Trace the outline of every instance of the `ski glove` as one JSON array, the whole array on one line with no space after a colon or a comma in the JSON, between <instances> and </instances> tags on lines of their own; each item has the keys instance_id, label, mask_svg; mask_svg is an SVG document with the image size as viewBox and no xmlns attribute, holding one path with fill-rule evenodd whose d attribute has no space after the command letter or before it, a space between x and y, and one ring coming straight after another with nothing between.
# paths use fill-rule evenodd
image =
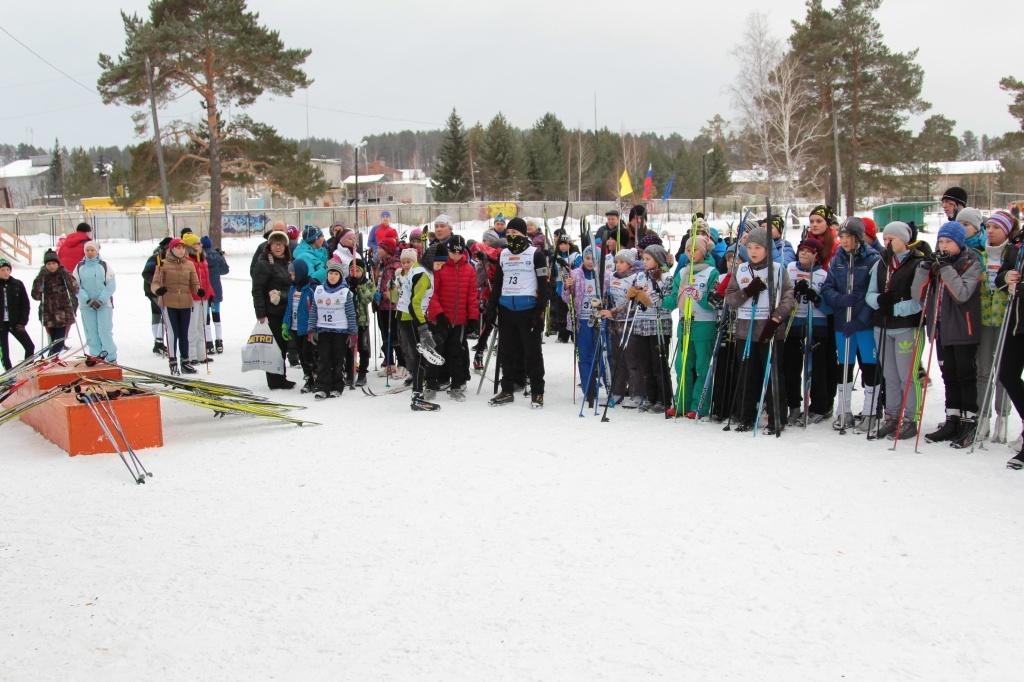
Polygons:
<instances>
[{"instance_id":1,"label":"ski glove","mask_svg":"<svg viewBox=\"0 0 1024 682\"><path fill-rule=\"evenodd\" d=\"M167 287L161 286L155 291L155 295L159 297L165 295L168 291Z\"/></svg>"},{"instance_id":2,"label":"ski glove","mask_svg":"<svg viewBox=\"0 0 1024 682\"><path fill-rule=\"evenodd\" d=\"M443 314L439 314L434 322L434 326L436 330L440 333L444 331L447 331L450 326L450 323L447 317Z\"/></svg>"},{"instance_id":3,"label":"ski glove","mask_svg":"<svg viewBox=\"0 0 1024 682\"><path fill-rule=\"evenodd\" d=\"M820 303L822 297L812 288L808 288L807 292L803 297L805 301L808 301L816 305Z\"/></svg>"},{"instance_id":4,"label":"ski glove","mask_svg":"<svg viewBox=\"0 0 1024 682\"><path fill-rule=\"evenodd\" d=\"M281 323L281 334L282 338L286 341L292 341L292 336L290 330L288 327L287 323Z\"/></svg>"},{"instance_id":5,"label":"ski glove","mask_svg":"<svg viewBox=\"0 0 1024 682\"><path fill-rule=\"evenodd\" d=\"M883 292L877 295L878 310L891 314L895 300L895 295L891 292Z\"/></svg>"},{"instance_id":6,"label":"ski glove","mask_svg":"<svg viewBox=\"0 0 1024 682\"><path fill-rule=\"evenodd\" d=\"M203 288L199 288L196 292L196 296L201 300L205 298L206 298L205 290Z\"/></svg>"},{"instance_id":7,"label":"ski glove","mask_svg":"<svg viewBox=\"0 0 1024 682\"><path fill-rule=\"evenodd\" d=\"M807 279L798 279L794 285L794 296L806 299L808 291L810 290L810 285Z\"/></svg>"},{"instance_id":8,"label":"ski glove","mask_svg":"<svg viewBox=\"0 0 1024 682\"><path fill-rule=\"evenodd\" d=\"M89 301L88 304L92 309L97 310L101 308L102 307L102 303L98 300L93 300Z\"/></svg>"},{"instance_id":9,"label":"ski glove","mask_svg":"<svg viewBox=\"0 0 1024 682\"><path fill-rule=\"evenodd\" d=\"M724 298L721 294L716 291L713 291L708 294L708 300L709 304L716 308L722 308L724 305Z\"/></svg>"},{"instance_id":10,"label":"ski glove","mask_svg":"<svg viewBox=\"0 0 1024 682\"><path fill-rule=\"evenodd\" d=\"M417 330L420 344L429 349L436 352L436 345L432 334L426 324L422 324L417 327Z\"/></svg>"},{"instance_id":11,"label":"ski glove","mask_svg":"<svg viewBox=\"0 0 1024 682\"><path fill-rule=\"evenodd\" d=\"M762 279L755 277L743 290L748 298L754 298L767 289L767 285Z\"/></svg>"},{"instance_id":12,"label":"ski glove","mask_svg":"<svg viewBox=\"0 0 1024 682\"><path fill-rule=\"evenodd\" d=\"M761 333L758 338L758 342L767 342L771 340L780 325L780 321L770 317L765 323Z\"/></svg>"}]
</instances>

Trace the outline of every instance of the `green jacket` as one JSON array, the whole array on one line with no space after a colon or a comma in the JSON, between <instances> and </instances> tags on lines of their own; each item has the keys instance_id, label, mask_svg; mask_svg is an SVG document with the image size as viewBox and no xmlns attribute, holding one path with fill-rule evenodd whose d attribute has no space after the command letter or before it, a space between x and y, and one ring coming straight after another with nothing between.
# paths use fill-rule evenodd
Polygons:
<instances>
[{"instance_id":1,"label":"green jacket","mask_svg":"<svg viewBox=\"0 0 1024 682\"><path fill-rule=\"evenodd\" d=\"M1008 243L1002 247L986 247L986 251L981 253L982 273L980 289L981 295L981 314L982 326L995 327L1000 327L1003 319L1008 301L1008 290L990 286L988 276L988 265L989 257L987 249L1000 248L1002 258L1006 257Z\"/></svg>"}]
</instances>

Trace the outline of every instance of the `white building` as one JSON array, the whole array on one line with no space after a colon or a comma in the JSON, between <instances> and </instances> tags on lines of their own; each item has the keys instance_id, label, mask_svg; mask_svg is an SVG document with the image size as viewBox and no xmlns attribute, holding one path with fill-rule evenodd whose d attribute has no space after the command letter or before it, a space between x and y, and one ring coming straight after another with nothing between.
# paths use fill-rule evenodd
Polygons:
<instances>
[{"instance_id":1,"label":"white building","mask_svg":"<svg viewBox=\"0 0 1024 682\"><path fill-rule=\"evenodd\" d=\"M0 208L23 208L37 204L38 199L46 195L46 184L50 158L45 155L14 161L0 168Z\"/></svg>"}]
</instances>

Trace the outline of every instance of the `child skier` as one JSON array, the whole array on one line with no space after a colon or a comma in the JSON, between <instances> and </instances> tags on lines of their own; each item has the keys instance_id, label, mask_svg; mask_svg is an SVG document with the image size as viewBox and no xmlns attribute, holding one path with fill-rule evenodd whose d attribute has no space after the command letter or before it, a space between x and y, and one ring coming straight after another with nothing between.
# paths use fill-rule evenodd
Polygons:
<instances>
[{"instance_id":1,"label":"child skier","mask_svg":"<svg viewBox=\"0 0 1024 682\"><path fill-rule=\"evenodd\" d=\"M915 274L913 288L916 297L924 309L930 329L936 329L941 373L945 389L946 420L938 429L924 436L929 443L949 441L953 448L970 447L974 440L978 407L976 372L976 359L980 333L981 303L980 280L982 273L980 258L976 251L966 246L966 232L960 223L950 220L940 227L937 237L935 254L931 260L921 262Z\"/></svg>"},{"instance_id":2,"label":"child skier","mask_svg":"<svg viewBox=\"0 0 1024 682\"><path fill-rule=\"evenodd\" d=\"M1006 256L1018 238L1017 221L1008 211L994 211L986 223L987 243L984 262L985 272L981 283L982 299L982 321L978 357L978 400L983 401L995 362L995 351L999 333L1008 303L1008 295L1006 287L996 287L996 278L1006 260ZM992 442L1007 443L1007 430L1010 405L1002 381L996 380L993 393L995 398L995 424L991 431ZM983 431L987 431L988 419L978 425ZM979 414L983 414L987 406L979 402Z\"/></svg>"},{"instance_id":3,"label":"child skier","mask_svg":"<svg viewBox=\"0 0 1024 682\"><path fill-rule=\"evenodd\" d=\"M428 303L427 316L437 351L444 357L445 374L449 380L448 397L457 402L465 400L466 385L470 378L467 332L479 319L479 302L475 270L468 260L465 239L457 234L451 236L441 248L446 248L448 257L434 273L433 292Z\"/></svg>"},{"instance_id":4,"label":"child skier","mask_svg":"<svg viewBox=\"0 0 1024 682\"><path fill-rule=\"evenodd\" d=\"M785 369L784 380L790 414L789 425L802 425L806 407L808 424L817 424L831 416L834 395L830 390L830 380L834 369L835 357L830 344L825 343L828 337L827 316L831 311L821 297L821 291L828 274L820 264L825 248L821 241L809 235L797 246L797 261L788 264L787 273L794 286L794 296L797 304L791 330L785 341L782 365ZM804 405L805 384L809 390L809 403Z\"/></svg>"},{"instance_id":5,"label":"child skier","mask_svg":"<svg viewBox=\"0 0 1024 682\"><path fill-rule=\"evenodd\" d=\"M600 327L592 325L592 312L597 312L594 303L599 297L598 280L595 268L594 246L588 246L584 249L580 266L572 270L567 284L563 284L561 299L575 314L574 326L576 330L576 353L579 375L579 387L587 403L592 407L599 390L599 383L602 379L606 380L600 358L595 362L598 346Z\"/></svg>"},{"instance_id":6,"label":"child skier","mask_svg":"<svg viewBox=\"0 0 1024 682\"><path fill-rule=\"evenodd\" d=\"M881 368L885 389L884 421L875 433L877 438L909 439L917 434L918 426L916 421L919 384L917 370L919 351L924 346L923 331L919 332L921 307L915 297L913 281L923 258L921 253L908 247L912 237L909 225L900 221L893 221L883 229L884 250L872 271L866 300L875 311L873 319L879 356L885 360Z\"/></svg>"},{"instance_id":7,"label":"child skier","mask_svg":"<svg viewBox=\"0 0 1024 682\"><path fill-rule=\"evenodd\" d=\"M671 273L667 272L669 264L667 251L660 245L652 244L642 251L643 270L635 276L633 285L627 291L627 296L637 307L633 327L626 350L626 356L631 378L635 383L633 390L642 397L638 410L665 415L671 401L671 381L668 370L668 345L671 339L671 308L664 307L664 300L671 290Z\"/></svg>"},{"instance_id":8,"label":"child skier","mask_svg":"<svg viewBox=\"0 0 1024 682\"><path fill-rule=\"evenodd\" d=\"M316 288L320 284L308 276L308 266L305 260L295 260L290 263L288 268L292 283L288 293L284 316L281 326L281 336L287 342L293 342L303 373L304 382L301 393L309 393L315 391L317 362L316 346L311 338L316 328L316 320L313 316L314 298Z\"/></svg>"},{"instance_id":9,"label":"child skier","mask_svg":"<svg viewBox=\"0 0 1024 682\"><path fill-rule=\"evenodd\" d=\"M847 428L856 427L876 408L875 396L878 380L876 373L876 351L872 320L873 310L865 300L872 270L879 257L876 251L865 243L864 224L859 218L851 217L844 222L840 232L840 250L833 260L821 292L822 298L834 312L834 321L839 370L842 384L839 414L833 422L833 428L842 432ZM861 413L855 416L852 412L852 397L855 359L860 363L862 383L865 389Z\"/></svg>"},{"instance_id":10,"label":"child skier","mask_svg":"<svg viewBox=\"0 0 1024 682\"><path fill-rule=\"evenodd\" d=\"M725 303L736 311L736 330L737 344L743 344L746 360L742 359L737 390L741 398L737 403L736 414L739 424L735 430L744 431L759 428L757 410L768 367L769 351L775 343L782 342L785 332L783 325L795 306L793 287L786 270L781 263L772 261L772 278L775 291L768 291L768 249L772 247L766 228L758 227L747 233L747 252L749 261L738 265L726 291ZM779 396L773 398L770 381L763 397L769 418L768 432L775 433L774 425L778 423L780 431L785 426L787 405L784 382L779 383ZM779 405L779 415L774 414L773 404Z\"/></svg>"},{"instance_id":11,"label":"child skier","mask_svg":"<svg viewBox=\"0 0 1024 682\"><path fill-rule=\"evenodd\" d=\"M621 403L626 395L629 387L629 375L623 342L623 335L629 322L634 317L630 314L634 305L627 295L635 280L634 266L637 261L636 251L632 249L622 249L617 252L614 258L615 268L613 275L606 282L606 298L609 306L599 312L608 322L612 384L610 389L612 406Z\"/></svg>"},{"instance_id":12,"label":"child skier","mask_svg":"<svg viewBox=\"0 0 1024 682\"><path fill-rule=\"evenodd\" d=\"M185 374L195 374L196 370L189 360L189 340L191 316L193 315L193 300L200 290L200 282L193 262L188 258L187 249L181 239L173 239L169 244L164 258L160 259L153 277L151 288L161 309L168 338L167 347L170 373L174 375Z\"/></svg>"},{"instance_id":13,"label":"child skier","mask_svg":"<svg viewBox=\"0 0 1024 682\"><path fill-rule=\"evenodd\" d=\"M366 264L362 258L355 258L350 267L350 273L346 281L349 289L354 294L358 329L356 345L359 357L357 369L352 366L351 356L348 360L347 380L355 386L361 387L366 385L366 377L369 365L370 357L369 326L369 314L367 309L374 297L377 287L367 278ZM357 372L353 378L353 371Z\"/></svg>"},{"instance_id":14,"label":"child skier","mask_svg":"<svg viewBox=\"0 0 1024 682\"><path fill-rule=\"evenodd\" d=\"M439 411L440 406L425 399L423 392L424 375L420 348L427 353L436 353L434 341L427 325L426 315L433 289L432 276L418 262L418 255L416 249L408 248L401 252L402 273L398 276L399 288L397 307L400 316L399 323L399 336L407 369L411 375L413 393L410 405L412 411Z\"/></svg>"},{"instance_id":15,"label":"child skier","mask_svg":"<svg viewBox=\"0 0 1024 682\"><path fill-rule=\"evenodd\" d=\"M212 362L211 353L213 347L208 345L206 336L206 318L208 310L209 302L213 295L209 266L202 248L200 237L192 232L184 235L181 240L188 249L188 256L194 266L199 279L199 291L193 293L193 304L190 322L189 335L189 350L188 357L190 365Z\"/></svg>"},{"instance_id":16,"label":"child skier","mask_svg":"<svg viewBox=\"0 0 1024 682\"><path fill-rule=\"evenodd\" d=\"M354 298L344 281L341 262L332 261L327 264L326 283L317 286L314 292L311 310L316 328L311 338L316 344L318 355L317 390L313 397L318 400L341 396L345 388L344 371L350 340L357 332L357 321Z\"/></svg>"},{"instance_id":17,"label":"child skier","mask_svg":"<svg viewBox=\"0 0 1024 682\"><path fill-rule=\"evenodd\" d=\"M51 346L49 354L54 355L64 350L66 345L63 341L70 332L70 327L74 324L77 310L77 295L78 287L73 277L61 264L54 250L47 250L43 258L43 265L33 283L31 293L33 299L40 302L40 318L50 340Z\"/></svg>"},{"instance_id":18,"label":"child skier","mask_svg":"<svg viewBox=\"0 0 1024 682\"><path fill-rule=\"evenodd\" d=\"M377 290L373 297L376 307L377 322L381 337L381 349L384 359L378 376L405 379L404 365L399 341L397 301L397 295L391 296L397 288L397 273L402 269L397 243L394 239L386 238L378 241L379 277L377 284Z\"/></svg>"}]
</instances>

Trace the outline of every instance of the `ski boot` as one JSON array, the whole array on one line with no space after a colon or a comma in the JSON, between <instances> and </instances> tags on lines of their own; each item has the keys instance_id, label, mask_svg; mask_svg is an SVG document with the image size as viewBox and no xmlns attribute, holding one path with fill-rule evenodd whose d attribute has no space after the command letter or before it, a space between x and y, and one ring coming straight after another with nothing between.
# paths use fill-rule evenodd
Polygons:
<instances>
[{"instance_id":1,"label":"ski boot","mask_svg":"<svg viewBox=\"0 0 1024 682\"><path fill-rule=\"evenodd\" d=\"M803 421L803 413L798 409L794 409L796 410L791 411L787 423L788 426L795 426L802 425Z\"/></svg>"},{"instance_id":2,"label":"ski boot","mask_svg":"<svg viewBox=\"0 0 1024 682\"><path fill-rule=\"evenodd\" d=\"M889 436L889 439L897 438L902 441L905 440L909 440L916 437L918 433L918 427L916 422L909 420L905 420L898 433L895 432Z\"/></svg>"},{"instance_id":3,"label":"ski boot","mask_svg":"<svg viewBox=\"0 0 1024 682\"><path fill-rule=\"evenodd\" d=\"M166 356L168 354L168 350L162 339L156 339L153 347L152 352L156 355Z\"/></svg>"},{"instance_id":4,"label":"ski boot","mask_svg":"<svg viewBox=\"0 0 1024 682\"><path fill-rule=\"evenodd\" d=\"M223 354L224 350L223 340L219 339L215 341L215 352L218 354Z\"/></svg>"},{"instance_id":5,"label":"ski boot","mask_svg":"<svg viewBox=\"0 0 1024 682\"><path fill-rule=\"evenodd\" d=\"M170 374L173 376L181 376L181 371L178 364L177 358L169 358L169 364Z\"/></svg>"},{"instance_id":6,"label":"ski boot","mask_svg":"<svg viewBox=\"0 0 1024 682\"><path fill-rule=\"evenodd\" d=\"M440 406L435 403L430 402L425 399L422 393L413 393L410 407L412 411L436 411L440 410Z\"/></svg>"},{"instance_id":7,"label":"ski boot","mask_svg":"<svg viewBox=\"0 0 1024 682\"><path fill-rule=\"evenodd\" d=\"M960 430L960 417L957 415L949 415L946 420L937 430L925 435L925 441L931 443L949 441L953 440L958 434Z\"/></svg>"},{"instance_id":8,"label":"ski boot","mask_svg":"<svg viewBox=\"0 0 1024 682\"><path fill-rule=\"evenodd\" d=\"M854 428L855 416L851 413L845 413L845 415L841 414L833 421L832 426L834 430L839 431L848 430Z\"/></svg>"},{"instance_id":9,"label":"ski boot","mask_svg":"<svg viewBox=\"0 0 1024 682\"><path fill-rule=\"evenodd\" d=\"M206 352L207 356L213 356L216 352L214 343L207 341L205 344Z\"/></svg>"},{"instance_id":10,"label":"ski boot","mask_svg":"<svg viewBox=\"0 0 1024 682\"><path fill-rule=\"evenodd\" d=\"M974 442L978 427L976 419L972 418L965 418L960 421L959 429L956 435L951 439L950 446L956 449L970 448Z\"/></svg>"},{"instance_id":11,"label":"ski boot","mask_svg":"<svg viewBox=\"0 0 1024 682\"><path fill-rule=\"evenodd\" d=\"M515 395L514 392L510 392L502 390L488 401L490 406L499 406L512 403Z\"/></svg>"},{"instance_id":12,"label":"ski boot","mask_svg":"<svg viewBox=\"0 0 1024 682\"><path fill-rule=\"evenodd\" d=\"M193 365L187 360L183 360L181 363L181 374L197 374L197 371Z\"/></svg>"},{"instance_id":13,"label":"ski boot","mask_svg":"<svg viewBox=\"0 0 1024 682\"><path fill-rule=\"evenodd\" d=\"M327 399L331 397L331 392L322 390L317 390L314 394L314 398L318 401Z\"/></svg>"},{"instance_id":14,"label":"ski boot","mask_svg":"<svg viewBox=\"0 0 1024 682\"><path fill-rule=\"evenodd\" d=\"M364 387L367 383L367 375L366 371L359 371L354 385L357 387Z\"/></svg>"},{"instance_id":15,"label":"ski boot","mask_svg":"<svg viewBox=\"0 0 1024 682\"><path fill-rule=\"evenodd\" d=\"M531 397L531 409L539 409L543 408L544 404L544 399L543 394L533 394Z\"/></svg>"},{"instance_id":16,"label":"ski boot","mask_svg":"<svg viewBox=\"0 0 1024 682\"><path fill-rule=\"evenodd\" d=\"M464 402L466 398L465 385L458 386L453 386L449 388L447 392L449 399L450 399L456 402Z\"/></svg>"},{"instance_id":17,"label":"ski boot","mask_svg":"<svg viewBox=\"0 0 1024 682\"><path fill-rule=\"evenodd\" d=\"M315 381L314 377L310 375L306 375L304 378L304 384L301 390L300 388L300 393L307 394L315 391Z\"/></svg>"},{"instance_id":18,"label":"ski boot","mask_svg":"<svg viewBox=\"0 0 1024 682\"><path fill-rule=\"evenodd\" d=\"M1022 448L1016 455L1007 462L1006 467L1013 470L1021 470L1024 466L1024 448Z\"/></svg>"},{"instance_id":19,"label":"ski boot","mask_svg":"<svg viewBox=\"0 0 1024 682\"><path fill-rule=\"evenodd\" d=\"M473 367L474 371L482 371L484 368L484 351L481 349L475 351L473 361Z\"/></svg>"}]
</instances>

